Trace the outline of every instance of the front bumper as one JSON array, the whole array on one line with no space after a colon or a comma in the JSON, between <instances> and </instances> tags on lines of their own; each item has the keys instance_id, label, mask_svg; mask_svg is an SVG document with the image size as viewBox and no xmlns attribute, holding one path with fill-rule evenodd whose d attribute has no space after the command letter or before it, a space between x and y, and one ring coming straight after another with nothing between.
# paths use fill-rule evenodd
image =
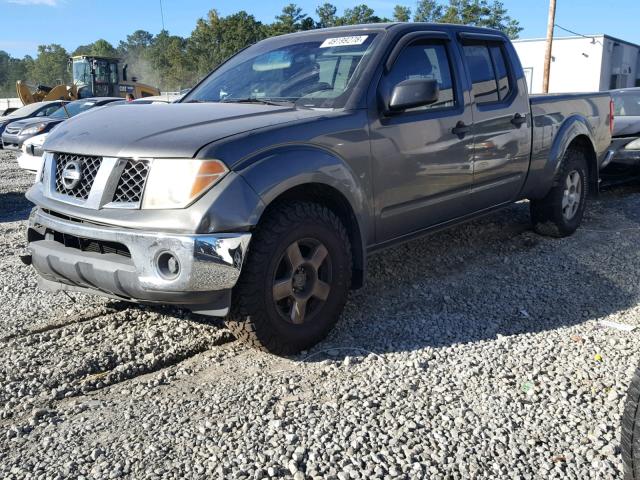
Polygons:
<instances>
[{"instance_id":1,"label":"front bumper","mask_svg":"<svg viewBox=\"0 0 640 480\"><path fill-rule=\"evenodd\" d=\"M622 149L615 152L612 157L611 164L617 164L631 166L640 166L640 150L628 150Z\"/></svg>"},{"instance_id":2,"label":"front bumper","mask_svg":"<svg viewBox=\"0 0 640 480\"><path fill-rule=\"evenodd\" d=\"M222 316L228 312L231 290L238 280L251 237L251 233L195 234L170 234L117 228L87 223L37 208L30 214L28 236L32 264L43 280L40 284L48 289L76 290L101 293L113 297L134 301L180 305L199 313ZM168 275L160 264L167 254L172 255L178 264L178 273Z\"/></svg>"},{"instance_id":3,"label":"front bumper","mask_svg":"<svg viewBox=\"0 0 640 480\"><path fill-rule=\"evenodd\" d=\"M640 150L629 150L625 148L628 144L637 139L637 137L629 137L625 138L619 138L613 140L609 149L607 157L610 159L610 164L614 165L639 166L640 164ZM604 168L607 165L603 165Z\"/></svg>"},{"instance_id":4,"label":"front bumper","mask_svg":"<svg viewBox=\"0 0 640 480\"><path fill-rule=\"evenodd\" d=\"M11 150L20 150L24 141L31 137L30 135L9 134L5 131L1 136L2 142L4 149Z\"/></svg>"}]
</instances>

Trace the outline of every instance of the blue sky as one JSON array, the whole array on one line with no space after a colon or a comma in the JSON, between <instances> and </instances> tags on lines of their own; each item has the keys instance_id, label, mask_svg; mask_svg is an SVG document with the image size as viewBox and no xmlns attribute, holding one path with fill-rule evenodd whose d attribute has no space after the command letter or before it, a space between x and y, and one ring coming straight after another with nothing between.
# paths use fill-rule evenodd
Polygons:
<instances>
[{"instance_id":1,"label":"blue sky","mask_svg":"<svg viewBox=\"0 0 640 480\"><path fill-rule=\"evenodd\" d=\"M69 50L73 50L76 46L104 38L115 45L128 34L140 28L156 34L161 28L159 0L0 0L0 50L5 50L14 56L21 57L26 54L35 55L38 44L59 43ZM640 0L558 0L556 23L571 30L586 34L605 33L640 45L640 29L637 22L640 17ZM213 7L224 15L243 9L254 15L263 22L271 22L285 4L292 0L273 1L207 0L163 0L165 26L172 34L189 35L198 17L203 17ZM502 0L511 16L519 20L524 29L520 38L542 38L546 31L548 0ZM344 8L360 3L365 3L374 9L378 15L390 17L395 4L400 3L412 7L416 6L414 0L402 2L381 0L361 0L353 1L333 0L340 13ZM297 0L307 14L314 14L316 6L327 0ZM565 36L565 32L556 30L556 35Z\"/></svg>"}]
</instances>

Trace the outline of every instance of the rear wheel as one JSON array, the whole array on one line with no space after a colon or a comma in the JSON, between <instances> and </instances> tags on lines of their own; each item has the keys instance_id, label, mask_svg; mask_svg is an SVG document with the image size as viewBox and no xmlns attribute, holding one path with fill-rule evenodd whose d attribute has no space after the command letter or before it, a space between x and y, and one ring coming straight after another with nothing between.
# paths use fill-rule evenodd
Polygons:
<instances>
[{"instance_id":1,"label":"rear wheel","mask_svg":"<svg viewBox=\"0 0 640 480\"><path fill-rule=\"evenodd\" d=\"M621 439L622 455L624 466L626 480L640 480L640 368L638 368L634 376L628 391L626 403L622 421L622 435Z\"/></svg>"},{"instance_id":2,"label":"rear wheel","mask_svg":"<svg viewBox=\"0 0 640 480\"><path fill-rule=\"evenodd\" d=\"M234 309L226 322L229 328L239 340L261 349L283 355L296 353L313 345L325 337L337 320L345 304L351 279L351 248L346 230L335 214L325 207L315 203L297 202L292 204L275 207L259 225L252 240L248 259L234 293Z\"/></svg>"},{"instance_id":3,"label":"rear wheel","mask_svg":"<svg viewBox=\"0 0 640 480\"><path fill-rule=\"evenodd\" d=\"M568 236L575 232L582 220L584 213L588 191L588 170L587 163L584 153L578 149L571 148L566 152L562 165L560 175L547 195L542 200L531 200L530 205L531 217L535 231L540 234L558 237Z\"/></svg>"}]
</instances>

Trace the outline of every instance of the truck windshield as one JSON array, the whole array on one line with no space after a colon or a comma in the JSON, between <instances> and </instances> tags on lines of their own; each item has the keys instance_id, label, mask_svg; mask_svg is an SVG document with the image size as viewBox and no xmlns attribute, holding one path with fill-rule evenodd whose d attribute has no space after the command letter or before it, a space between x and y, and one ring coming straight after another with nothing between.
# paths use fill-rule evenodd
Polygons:
<instances>
[{"instance_id":1,"label":"truck windshield","mask_svg":"<svg viewBox=\"0 0 640 480\"><path fill-rule=\"evenodd\" d=\"M640 90L633 92L621 92L612 94L615 107L615 116L640 116Z\"/></svg>"},{"instance_id":2,"label":"truck windshield","mask_svg":"<svg viewBox=\"0 0 640 480\"><path fill-rule=\"evenodd\" d=\"M297 36L286 36L261 42L239 53L212 73L203 82L188 93L181 102L187 103L210 102L293 102L299 106L310 107L339 108L343 107L365 65L376 42L376 34L359 31Z\"/></svg>"}]
</instances>

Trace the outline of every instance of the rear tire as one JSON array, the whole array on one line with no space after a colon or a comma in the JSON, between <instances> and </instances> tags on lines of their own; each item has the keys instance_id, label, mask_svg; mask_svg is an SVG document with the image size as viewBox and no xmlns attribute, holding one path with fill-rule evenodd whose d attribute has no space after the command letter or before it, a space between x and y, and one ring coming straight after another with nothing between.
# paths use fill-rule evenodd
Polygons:
<instances>
[{"instance_id":1,"label":"rear tire","mask_svg":"<svg viewBox=\"0 0 640 480\"><path fill-rule=\"evenodd\" d=\"M351 247L346 229L334 213L322 205L308 202L297 202L277 206L268 213L256 230L250 246L248 258L234 292L234 303L231 314L226 320L227 325L237 339L256 348L280 355L295 354L314 345L325 337L335 324L346 302L352 274Z\"/></svg>"},{"instance_id":2,"label":"rear tire","mask_svg":"<svg viewBox=\"0 0 640 480\"><path fill-rule=\"evenodd\" d=\"M622 434L621 438L622 456L625 474L625 480L640 480L640 368L638 368L633 378L628 391L622 422Z\"/></svg>"},{"instance_id":3,"label":"rear tire","mask_svg":"<svg viewBox=\"0 0 640 480\"><path fill-rule=\"evenodd\" d=\"M560 173L552 188L542 200L531 200L530 205L530 212L534 229L538 234L556 237L564 237L573 234L580 224L583 218L589 186L587 161L584 152L575 148L569 148L563 159Z\"/></svg>"}]
</instances>

